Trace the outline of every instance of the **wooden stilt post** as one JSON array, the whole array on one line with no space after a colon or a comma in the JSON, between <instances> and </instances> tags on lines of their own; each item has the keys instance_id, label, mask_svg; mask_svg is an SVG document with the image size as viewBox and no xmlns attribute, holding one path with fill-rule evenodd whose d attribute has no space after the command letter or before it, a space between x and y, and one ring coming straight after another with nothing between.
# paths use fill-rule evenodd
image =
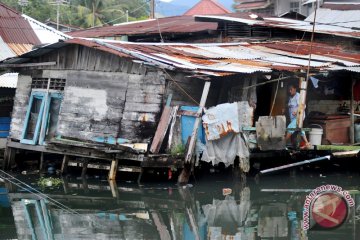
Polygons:
<instances>
[{"instance_id":1,"label":"wooden stilt post","mask_svg":"<svg viewBox=\"0 0 360 240\"><path fill-rule=\"evenodd\" d=\"M204 86L200 103L193 129L192 133L185 158L185 166L183 170L178 179L179 184L180 183L187 183L189 179L192 167L191 164L191 160L193 157L193 155L196 143L198 130L200 122L201 122L201 115L206 102L210 87L211 83L210 81L206 81Z\"/></svg>"},{"instance_id":2,"label":"wooden stilt post","mask_svg":"<svg viewBox=\"0 0 360 240\"><path fill-rule=\"evenodd\" d=\"M304 115L306 103L306 98L308 82L305 78L301 77L300 80L299 89L300 87L300 93L299 106L297 116L297 128L302 128L303 126Z\"/></svg>"},{"instance_id":3,"label":"wooden stilt post","mask_svg":"<svg viewBox=\"0 0 360 240\"><path fill-rule=\"evenodd\" d=\"M117 186L117 184L115 180L108 180L112 194L113 197L118 199L119 197L119 192Z\"/></svg>"},{"instance_id":4,"label":"wooden stilt post","mask_svg":"<svg viewBox=\"0 0 360 240\"><path fill-rule=\"evenodd\" d=\"M137 181L138 186L141 182L141 180L144 170L144 169L142 166L137 180Z\"/></svg>"},{"instance_id":5,"label":"wooden stilt post","mask_svg":"<svg viewBox=\"0 0 360 240\"><path fill-rule=\"evenodd\" d=\"M42 151L40 154L40 158L39 171L42 172L43 171L45 166L44 165L44 154Z\"/></svg>"},{"instance_id":6,"label":"wooden stilt post","mask_svg":"<svg viewBox=\"0 0 360 240\"><path fill-rule=\"evenodd\" d=\"M61 169L61 174L66 174L68 170L69 155L68 157L68 155L64 155L63 158Z\"/></svg>"},{"instance_id":7,"label":"wooden stilt post","mask_svg":"<svg viewBox=\"0 0 360 240\"><path fill-rule=\"evenodd\" d=\"M115 180L116 178L117 171L118 165L118 159L113 159L115 160L112 160L109 172L108 179L109 180Z\"/></svg>"},{"instance_id":8,"label":"wooden stilt post","mask_svg":"<svg viewBox=\"0 0 360 240\"><path fill-rule=\"evenodd\" d=\"M7 147L5 151L4 155L3 170L7 170L11 168L13 164L14 165L15 165L15 161L16 149L9 147Z\"/></svg>"},{"instance_id":9,"label":"wooden stilt post","mask_svg":"<svg viewBox=\"0 0 360 240\"><path fill-rule=\"evenodd\" d=\"M354 144L355 142L355 127L354 106L354 91L353 89L355 85L355 80L353 76L352 75L351 86L351 91L350 108L350 120L351 124L350 129L350 140L351 144Z\"/></svg>"},{"instance_id":10,"label":"wooden stilt post","mask_svg":"<svg viewBox=\"0 0 360 240\"><path fill-rule=\"evenodd\" d=\"M67 194L68 194L69 190L69 185L68 178L67 177L63 177L62 179L63 181L63 185L64 193Z\"/></svg>"},{"instance_id":11,"label":"wooden stilt post","mask_svg":"<svg viewBox=\"0 0 360 240\"><path fill-rule=\"evenodd\" d=\"M87 180L85 176L85 174L83 178L82 176L82 187L85 193L88 193L89 192Z\"/></svg>"},{"instance_id":12,"label":"wooden stilt post","mask_svg":"<svg viewBox=\"0 0 360 240\"><path fill-rule=\"evenodd\" d=\"M86 175L86 174L88 166L88 159L86 159L83 164L83 166L81 176L83 179Z\"/></svg>"},{"instance_id":13,"label":"wooden stilt post","mask_svg":"<svg viewBox=\"0 0 360 240\"><path fill-rule=\"evenodd\" d=\"M9 149L11 148L7 147L4 152L4 154L2 168L4 171L8 169L9 154L11 150Z\"/></svg>"}]
</instances>

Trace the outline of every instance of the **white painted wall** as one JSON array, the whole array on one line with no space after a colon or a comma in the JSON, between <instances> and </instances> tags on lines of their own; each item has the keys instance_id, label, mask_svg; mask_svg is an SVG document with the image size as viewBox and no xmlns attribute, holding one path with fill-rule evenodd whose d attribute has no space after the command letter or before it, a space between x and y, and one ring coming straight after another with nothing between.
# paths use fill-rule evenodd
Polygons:
<instances>
[{"instance_id":1,"label":"white painted wall","mask_svg":"<svg viewBox=\"0 0 360 240\"><path fill-rule=\"evenodd\" d=\"M278 16L290 11L290 8L291 2L298 2L299 4L299 13L304 15L307 16L311 14L314 11L315 3L304 5L302 5L302 2L304 2L304 0L272 0L274 4L275 8L275 15ZM321 4L323 1L324 0L319 0L317 4Z\"/></svg>"}]
</instances>

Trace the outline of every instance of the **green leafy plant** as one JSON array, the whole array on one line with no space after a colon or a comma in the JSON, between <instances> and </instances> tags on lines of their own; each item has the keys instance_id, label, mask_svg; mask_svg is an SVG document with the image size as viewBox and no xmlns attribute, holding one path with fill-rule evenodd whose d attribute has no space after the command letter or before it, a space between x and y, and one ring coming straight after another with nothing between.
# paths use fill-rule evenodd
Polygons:
<instances>
[{"instance_id":1,"label":"green leafy plant","mask_svg":"<svg viewBox=\"0 0 360 240\"><path fill-rule=\"evenodd\" d=\"M185 153L185 146L183 144L179 144L174 146L173 146L170 151L170 154L173 156L184 155Z\"/></svg>"},{"instance_id":2,"label":"green leafy plant","mask_svg":"<svg viewBox=\"0 0 360 240\"><path fill-rule=\"evenodd\" d=\"M50 187L58 187L62 185L63 183L62 179L50 177L46 178L45 177L41 177L38 181L37 183L39 187L43 188Z\"/></svg>"}]
</instances>

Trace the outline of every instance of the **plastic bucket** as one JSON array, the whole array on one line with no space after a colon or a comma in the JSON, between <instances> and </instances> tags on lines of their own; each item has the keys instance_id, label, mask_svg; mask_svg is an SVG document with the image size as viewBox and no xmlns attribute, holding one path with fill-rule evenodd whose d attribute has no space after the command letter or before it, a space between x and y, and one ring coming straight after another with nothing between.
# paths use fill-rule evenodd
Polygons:
<instances>
[{"instance_id":1,"label":"plastic bucket","mask_svg":"<svg viewBox=\"0 0 360 240\"><path fill-rule=\"evenodd\" d=\"M309 141L311 144L312 145L321 145L322 140L323 130L321 126L319 125L315 125L313 126L317 126L321 128L311 128L311 131L309 133Z\"/></svg>"},{"instance_id":2,"label":"plastic bucket","mask_svg":"<svg viewBox=\"0 0 360 240\"><path fill-rule=\"evenodd\" d=\"M355 142L359 143L360 141L360 124L355 124Z\"/></svg>"}]
</instances>

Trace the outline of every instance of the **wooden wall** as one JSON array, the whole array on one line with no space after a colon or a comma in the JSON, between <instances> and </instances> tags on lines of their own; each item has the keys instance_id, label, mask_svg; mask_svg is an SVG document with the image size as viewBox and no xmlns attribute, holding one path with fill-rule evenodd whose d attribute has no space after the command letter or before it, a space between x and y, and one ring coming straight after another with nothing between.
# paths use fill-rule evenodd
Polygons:
<instances>
[{"instance_id":1,"label":"wooden wall","mask_svg":"<svg viewBox=\"0 0 360 240\"><path fill-rule=\"evenodd\" d=\"M197 106L200 101L204 84L204 80L191 77L191 73L169 72L141 64L120 56L95 49L74 44L57 49L42 56L35 58L30 62L45 62L54 61L58 63L53 66L43 66L21 69L21 77L27 81L20 81L20 86L17 93L11 137L20 140L25 115L29 97L31 92L30 86L31 78L55 78L66 79L66 86L63 92L64 96L59 115L58 134L64 137L90 141L100 137L117 137L139 142L150 142L155 133L164 105L169 94L173 94L171 106ZM220 78L212 80L209 94L206 103L206 107L214 106L224 101L227 102L230 89L226 87L242 85L243 76Z\"/></svg>"},{"instance_id":2,"label":"wooden wall","mask_svg":"<svg viewBox=\"0 0 360 240\"><path fill-rule=\"evenodd\" d=\"M15 139L20 140L29 99L31 92L31 78L57 78L66 79L66 86L63 92L64 96L59 115L58 132L61 136L83 140L93 140L98 137L117 137L124 138L139 142L147 142L154 136L159 119L161 115L162 109L168 95L173 93L173 100L172 105L196 105L176 87L170 77L161 70L143 65L115 55L90 48L73 45L49 53L33 60L33 62L57 61L57 65L22 69L20 77L25 80L19 81L19 87L17 91L14 110L11 137ZM183 74L175 73L170 73L175 80L194 98L200 102L204 81L197 79L192 79Z\"/></svg>"}]
</instances>

